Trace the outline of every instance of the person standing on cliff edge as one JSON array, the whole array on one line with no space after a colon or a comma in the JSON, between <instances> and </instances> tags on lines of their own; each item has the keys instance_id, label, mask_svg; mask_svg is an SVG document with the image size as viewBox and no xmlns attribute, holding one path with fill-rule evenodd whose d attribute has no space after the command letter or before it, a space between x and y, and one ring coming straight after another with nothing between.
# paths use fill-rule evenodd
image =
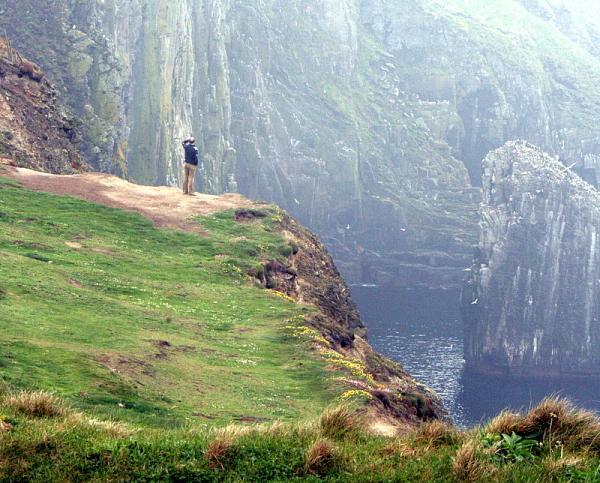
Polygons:
<instances>
[{"instance_id":1,"label":"person standing on cliff edge","mask_svg":"<svg viewBox=\"0 0 600 483\"><path fill-rule=\"evenodd\" d=\"M183 193L187 195L194 195L194 189L195 175L199 162L199 152L195 144L195 138L191 137L183 142L183 146L185 151L184 176L183 189Z\"/></svg>"}]
</instances>

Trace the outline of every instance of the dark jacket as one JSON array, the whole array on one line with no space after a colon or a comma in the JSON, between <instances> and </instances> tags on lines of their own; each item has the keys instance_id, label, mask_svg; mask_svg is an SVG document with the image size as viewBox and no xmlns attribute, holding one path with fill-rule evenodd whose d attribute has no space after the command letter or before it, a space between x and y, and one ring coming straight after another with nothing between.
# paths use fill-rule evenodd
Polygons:
<instances>
[{"instance_id":1,"label":"dark jacket","mask_svg":"<svg viewBox=\"0 0 600 483\"><path fill-rule=\"evenodd\" d=\"M183 145L185 152L185 163L193 165L198 167L199 161L199 152L195 145L188 142L184 142Z\"/></svg>"}]
</instances>

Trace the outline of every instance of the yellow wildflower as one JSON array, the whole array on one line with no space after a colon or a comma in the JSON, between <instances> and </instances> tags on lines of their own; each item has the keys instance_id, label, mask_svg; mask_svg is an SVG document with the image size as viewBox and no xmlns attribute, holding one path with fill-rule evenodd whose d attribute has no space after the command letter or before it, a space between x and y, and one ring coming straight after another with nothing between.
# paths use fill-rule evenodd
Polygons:
<instances>
[{"instance_id":1,"label":"yellow wildflower","mask_svg":"<svg viewBox=\"0 0 600 483\"><path fill-rule=\"evenodd\" d=\"M364 390L358 390L354 389L356 390L349 390L343 393L340 397L340 399L344 400L348 400L354 398L363 398L372 399L373 397L370 393Z\"/></svg>"}]
</instances>

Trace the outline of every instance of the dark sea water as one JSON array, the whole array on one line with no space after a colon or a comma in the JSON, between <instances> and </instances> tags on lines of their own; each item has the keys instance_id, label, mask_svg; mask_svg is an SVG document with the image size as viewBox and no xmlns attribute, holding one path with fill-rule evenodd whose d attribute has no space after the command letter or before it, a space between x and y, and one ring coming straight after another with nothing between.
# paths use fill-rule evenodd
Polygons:
<instances>
[{"instance_id":1,"label":"dark sea water","mask_svg":"<svg viewBox=\"0 0 600 483\"><path fill-rule=\"evenodd\" d=\"M555 379L547 381L465 375L463 353L463 329L458 302L460 294L454 291L403 290L356 286L351 289L369 331L369 340L376 350L401 363L415 377L433 388L441 397L456 423L462 426L471 426L492 417L505 408L527 409L548 395L556 394L567 396L580 405L600 412L600 380L582 379L575 380Z\"/></svg>"}]
</instances>

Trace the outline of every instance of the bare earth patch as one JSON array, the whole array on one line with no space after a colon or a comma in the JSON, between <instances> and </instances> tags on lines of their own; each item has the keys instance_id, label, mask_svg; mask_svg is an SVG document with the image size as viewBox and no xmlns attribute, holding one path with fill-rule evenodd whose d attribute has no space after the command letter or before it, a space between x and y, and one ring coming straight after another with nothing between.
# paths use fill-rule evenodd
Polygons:
<instances>
[{"instance_id":1,"label":"bare earth patch","mask_svg":"<svg viewBox=\"0 0 600 483\"><path fill-rule=\"evenodd\" d=\"M231 194L216 196L197 193L194 197L183 195L180 189L173 187L154 187L137 185L111 175L99 173L88 173L73 175L54 175L8 165L5 160L0 159L1 174L22 183L28 189L70 196L115 208L136 212L152 220L157 227L166 227L201 233L201 227L191 219L195 216L202 215L206 216L216 212L243 207L251 208L254 204L241 195Z\"/></svg>"},{"instance_id":2,"label":"bare earth patch","mask_svg":"<svg viewBox=\"0 0 600 483\"><path fill-rule=\"evenodd\" d=\"M154 377L155 371L153 367L147 362L143 360L124 355L114 354L108 354L97 357L97 361L114 373L127 375L134 378L140 375L151 377Z\"/></svg>"}]
</instances>

